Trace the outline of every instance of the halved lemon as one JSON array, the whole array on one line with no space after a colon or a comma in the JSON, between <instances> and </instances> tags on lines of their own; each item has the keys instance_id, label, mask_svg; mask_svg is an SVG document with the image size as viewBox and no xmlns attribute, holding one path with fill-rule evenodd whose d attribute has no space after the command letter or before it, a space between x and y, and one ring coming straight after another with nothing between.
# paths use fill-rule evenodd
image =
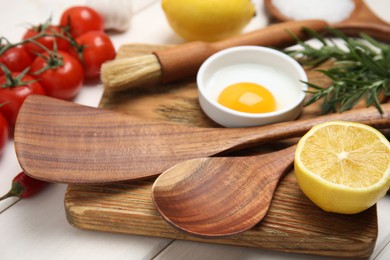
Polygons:
<instances>
[{"instance_id":1,"label":"halved lemon","mask_svg":"<svg viewBox=\"0 0 390 260\"><path fill-rule=\"evenodd\" d=\"M333 121L320 124L315 126L301 138L298 144L295 156L294 169L300 188L308 198L325 211L338 213L353 214L358 213L372 206L385 195L390 186L390 143L379 131L372 127L358 123L338 121Z\"/></svg>"}]
</instances>

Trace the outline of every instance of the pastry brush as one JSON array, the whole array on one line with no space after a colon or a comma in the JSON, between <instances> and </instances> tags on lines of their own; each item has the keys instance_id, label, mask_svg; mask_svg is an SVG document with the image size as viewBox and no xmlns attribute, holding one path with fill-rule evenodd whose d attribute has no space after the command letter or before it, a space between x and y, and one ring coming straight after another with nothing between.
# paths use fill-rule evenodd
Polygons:
<instances>
[{"instance_id":1,"label":"pastry brush","mask_svg":"<svg viewBox=\"0 0 390 260\"><path fill-rule=\"evenodd\" d=\"M307 37L301 29L306 28L319 32L324 30L328 25L324 20L305 20L303 21L292 21L276 24L248 33L244 34L221 41L211 43L198 41L190 42L156 51L150 54L129 58L116 59L107 63L103 64L101 74L102 80L106 89L112 92L121 91L134 87L145 86L149 84L165 84L196 75L197 72L202 63L211 55L219 51L230 47L246 45L255 45L281 48L293 45L297 40L290 34L294 34L301 38Z\"/></svg>"}]
</instances>

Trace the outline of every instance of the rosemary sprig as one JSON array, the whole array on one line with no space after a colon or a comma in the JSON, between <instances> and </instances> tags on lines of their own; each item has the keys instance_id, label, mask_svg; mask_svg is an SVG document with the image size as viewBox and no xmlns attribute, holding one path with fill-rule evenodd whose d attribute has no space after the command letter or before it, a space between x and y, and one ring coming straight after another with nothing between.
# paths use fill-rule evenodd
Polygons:
<instances>
[{"instance_id":1,"label":"rosemary sprig","mask_svg":"<svg viewBox=\"0 0 390 260\"><path fill-rule=\"evenodd\" d=\"M308 92L312 97L304 104L307 106L321 99L323 100L322 109L323 114L340 111L341 112L352 109L360 100L365 99L366 106L375 106L382 115L383 113L378 97L382 95L390 97L390 45L380 43L367 35L361 33L360 38L354 38L348 37L336 29L328 28L331 35L342 40L342 45L340 46L330 39L326 39L319 34L309 29L305 29L306 33L320 42L321 48L315 48L294 36L301 48L292 50L288 49L284 51L302 64L308 66L316 67L331 59L334 60L334 67L324 70L317 70L332 80L332 84L328 87L322 87L309 82L303 82L313 89Z\"/></svg>"}]
</instances>

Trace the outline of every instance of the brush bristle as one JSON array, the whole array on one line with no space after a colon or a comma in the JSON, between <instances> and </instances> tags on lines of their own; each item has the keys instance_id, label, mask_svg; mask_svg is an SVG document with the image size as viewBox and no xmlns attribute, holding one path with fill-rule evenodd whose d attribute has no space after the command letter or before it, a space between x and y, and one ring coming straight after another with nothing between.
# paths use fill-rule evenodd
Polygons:
<instances>
[{"instance_id":1,"label":"brush bristle","mask_svg":"<svg viewBox=\"0 0 390 260\"><path fill-rule=\"evenodd\" d=\"M158 82L161 78L162 73L160 64L156 56L152 54L137 57L117 59L103 64L101 70L101 77L103 84L105 88L111 91L122 91L130 88L137 87L142 85L147 84Z\"/></svg>"}]
</instances>

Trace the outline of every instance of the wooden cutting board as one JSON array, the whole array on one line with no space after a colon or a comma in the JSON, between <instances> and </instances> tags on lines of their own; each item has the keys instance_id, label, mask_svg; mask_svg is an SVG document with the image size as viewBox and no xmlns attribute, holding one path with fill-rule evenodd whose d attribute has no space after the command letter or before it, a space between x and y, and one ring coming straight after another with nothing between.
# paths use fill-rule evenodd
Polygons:
<instances>
[{"instance_id":1,"label":"wooden cutting board","mask_svg":"<svg viewBox=\"0 0 390 260\"><path fill-rule=\"evenodd\" d=\"M377 221L376 206L356 215L343 215L324 212L307 199L298 186L292 169L281 181L277 189L268 213L264 219L252 229L240 234L228 237L215 239L205 239L188 235L173 228L163 220L155 209L151 197L151 190L153 179L134 182L100 185L69 185L65 195L65 207L68 221L73 226L83 229L161 237L168 238L261 248L281 251L343 257L355 257L367 258L373 251L377 236ZM111 93L106 90L103 95L100 106L106 108L145 118L201 127L220 127L214 123L201 111L197 99L196 83L192 78L176 84L166 85L155 85L119 93ZM118 52L117 58L141 55L166 46L140 45L124 45ZM270 145L265 145L256 149L246 150L239 154L255 154L275 149L284 143L277 143ZM325 77L318 73L308 71L310 81L318 84L325 85L329 83ZM300 118L319 116L319 104L307 107ZM287 140L292 143L297 140Z\"/></svg>"}]
</instances>

